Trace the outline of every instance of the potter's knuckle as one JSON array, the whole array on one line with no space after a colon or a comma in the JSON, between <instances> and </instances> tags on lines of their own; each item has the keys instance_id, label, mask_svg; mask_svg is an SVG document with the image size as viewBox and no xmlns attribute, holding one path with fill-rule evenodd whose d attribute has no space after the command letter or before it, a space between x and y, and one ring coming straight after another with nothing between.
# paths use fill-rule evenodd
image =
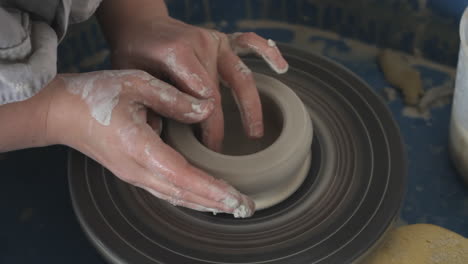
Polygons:
<instances>
[{"instance_id":1,"label":"potter's knuckle","mask_svg":"<svg viewBox=\"0 0 468 264\"><path fill-rule=\"evenodd\" d=\"M196 28L192 30L191 29L191 34L194 38L198 39L199 37L200 39L209 37L209 31L205 29L200 28Z\"/></svg>"},{"instance_id":2,"label":"potter's knuckle","mask_svg":"<svg viewBox=\"0 0 468 264\"><path fill-rule=\"evenodd\" d=\"M200 38L200 42L202 47L209 49L210 47L217 46L218 40L219 38L216 36L212 34L216 34L215 33L207 31L203 33Z\"/></svg>"},{"instance_id":3,"label":"potter's knuckle","mask_svg":"<svg viewBox=\"0 0 468 264\"><path fill-rule=\"evenodd\" d=\"M242 34L241 37L247 39L245 40L250 40L250 39L258 37L258 35L256 33L252 32L246 32Z\"/></svg>"},{"instance_id":4,"label":"potter's knuckle","mask_svg":"<svg viewBox=\"0 0 468 264\"><path fill-rule=\"evenodd\" d=\"M166 56L169 50L170 51L177 53L185 49L185 46L182 39L172 39L162 43L158 44L158 45L155 51L158 53L163 54L161 55Z\"/></svg>"},{"instance_id":5,"label":"potter's knuckle","mask_svg":"<svg viewBox=\"0 0 468 264\"><path fill-rule=\"evenodd\" d=\"M219 37L220 41L225 42L229 42L229 36L227 34L217 31L215 31L216 35Z\"/></svg>"}]
</instances>

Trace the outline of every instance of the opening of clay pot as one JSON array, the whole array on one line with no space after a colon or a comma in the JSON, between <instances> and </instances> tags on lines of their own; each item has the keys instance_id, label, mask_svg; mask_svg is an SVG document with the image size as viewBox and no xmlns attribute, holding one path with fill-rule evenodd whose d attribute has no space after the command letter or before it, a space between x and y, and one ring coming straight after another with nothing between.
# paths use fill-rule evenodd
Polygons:
<instances>
[{"instance_id":1,"label":"opening of clay pot","mask_svg":"<svg viewBox=\"0 0 468 264\"><path fill-rule=\"evenodd\" d=\"M264 137L257 139L253 139L248 137L245 132L242 124L240 112L232 94L229 89L223 87L221 92L224 117L225 134L221 154L235 156L249 155L260 152L273 144L279 137L283 128L283 115L276 101L266 94L261 92L259 93L261 98L264 127ZM194 133L201 144L200 133L198 126L194 127Z\"/></svg>"}]
</instances>

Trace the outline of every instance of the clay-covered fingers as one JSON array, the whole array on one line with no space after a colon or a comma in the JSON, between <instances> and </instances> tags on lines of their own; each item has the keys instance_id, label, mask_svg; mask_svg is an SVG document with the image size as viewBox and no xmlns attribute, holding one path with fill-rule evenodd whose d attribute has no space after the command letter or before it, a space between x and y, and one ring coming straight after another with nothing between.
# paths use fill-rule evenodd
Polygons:
<instances>
[{"instance_id":1,"label":"clay-covered fingers","mask_svg":"<svg viewBox=\"0 0 468 264\"><path fill-rule=\"evenodd\" d=\"M171 79L178 88L187 93L198 98L208 98L212 97L216 86L213 79L209 75L204 67L200 62L193 50L188 47L183 47L178 49L172 48L168 48L164 50L163 54L157 56L163 56L162 59L163 70L167 76Z\"/></svg>"},{"instance_id":2,"label":"clay-covered fingers","mask_svg":"<svg viewBox=\"0 0 468 264\"><path fill-rule=\"evenodd\" d=\"M213 96L214 108L211 115L207 119L200 123L201 130L202 134L202 141L206 147L214 151L219 152L222 150L222 144L224 137L224 118L219 88L217 88Z\"/></svg>"},{"instance_id":3,"label":"clay-covered fingers","mask_svg":"<svg viewBox=\"0 0 468 264\"><path fill-rule=\"evenodd\" d=\"M207 118L211 114L214 107L213 100L209 99L201 100L180 91L176 88L160 80L151 77L144 79L138 79L138 76L132 84L132 85L136 86L136 89L130 89L131 92L138 92L139 101L150 108L155 112L166 117L171 118L186 123L194 123L199 122Z\"/></svg>"},{"instance_id":4,"label":"clay-covered fingers","mask_svg":"<svg viewBox=\"0 0 468 264\"><path fill-rule=\"evenodd\" d=\"M251 71L231 49L227 41L223 41L220 47L218 65L218 70L220 77L232 91L233 96L240 112L243 125L246 135L252 138L258 138L262 137L264 132L262 110L259 94Z\"/></svg>"},{"instance_id":5,"label":"clay-covered fingers","mask_svg":"<svg viewBox=\"0 0 468 264\"><path fill-rule=\"evenodd\" d=\"M194 51L200 63L204 67L210 78L213 82L214 88L212 97L214 105L214 109L211 115L207 119L200 123L201 131L201 138L204 145L208 148L219 153L222 149L222 144L224 137L224 118L219 87L219 82L217 66L218 56L218 52L220 41L224 34L213 30L203 30L204 35L203 38L203 45L194 45Z\"/></svg>"},{"instance_id":6,"label":"clay-covered fingers","mask_svg":"<svg viewBox=\"0 0 468 264\"><path fill-rule=\"evenodd\" d=\"M150 174L147 174L147 179L144 183L144 185L137 185L146 190L158 198L163 199L175 206L181 206L200 211L218 213L227 213L232 214L237 217L248 217L252 215L254 211L253 203L244 196L239 196L239 198L230 198L229 196L219 201L205 197L194 192L175 185L167 181L159 179Z\"/></svg>"},{"instance_id":7,"label":"clay-covered fingers","mask_svg":"<svg viewBox=\"0 0 468 264\"><path fill-rule=\"evenodd\" d=\"M158 187L161 185L157 185L153 188L144 186L137 186L145 190L154 196L170 203L175 206L182 206L191 209L204 212L211 212L215 214L221 212L219 209L203 206L197 203L191 202L189 202L185 200L181 200L179 196L175 196L167 195L155 190L154 188L160 188ZM178 191L175 193L180 194L181 192L182 191Z\"/></svg>"},{"instance_id":8,"label":"clay-covered fingers","mask_svg":"<svg viewBox=\"0 0 468 264\"><path fill-rule=\"evenodd\" d=\"M267 40L263 38L252 32L248 32L246 33L234 33L229 35L230 44L232 49L236 54L240 55L244 55L253 53L263 58L268 64L276 73L281 74L287 72L288 68L288 64L281 54L281 53L273 40L269 39Z\"/></svg>"},{"instance_id":9,"label":"clay-covered fingers","mask_svg":"<svg viewBox=\"0 0 468 264\"><path fill-rule=\"evenodd\" d=\"M219 204L216 202L199 196L183 189L179 188L167 181L163 180L159 177L155 176L157 174L154 170L150 170L139 163L137 159L127 159L120 162L125 165L122 170L116 171L112 171L122 179L130 183L147 191L156 197L164 200L176 206L181 206L200 211L215 212L213 213L228 211L224 206Z\"/></svg>"},{"instance_id":10,"label":"clay-covered fingers","mask_svg":"<svg viewBox=\"0 0 468 264\"><path fill-rule=\"evenodd\" d=\"M140 145L136 147L141 150L141 156L136 159L138 163L147 170L147 177L141 179L139 185L161 194L168 198L170 202L176 205L181 205L203 211L222 212L231 213L238 217L247 217L252 215L255 209L254 204L251 200L237 191L225 182L214 178L199 169L192 166L178 153L146 130L139 137Z\"/></svg>"}]
</instances>

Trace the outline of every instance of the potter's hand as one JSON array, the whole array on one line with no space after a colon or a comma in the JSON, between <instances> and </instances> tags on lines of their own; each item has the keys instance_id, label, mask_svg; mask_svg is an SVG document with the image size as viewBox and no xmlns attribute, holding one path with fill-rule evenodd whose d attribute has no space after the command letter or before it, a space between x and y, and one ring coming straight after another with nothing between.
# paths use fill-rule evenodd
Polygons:
<instances>
[{"instance_id":1,"label":"potter's hand","mask_svg":"<svg viewBox=\"0 0 468 264\"><path fill-rule=\"evenodd\" d=\"M239 217L248 217L255 211L253 202L223 181L215 179L191 165L178 153L165 144L159 136L162 124L159 115L187 123L201 122L210 115L214 107L212 100L200 100L188 95L142 71L129 70L125 71L108 71L60 75L53 82L57 88L54 90L48 113L46 134L49 144L65 144L82 152L105 166L122 180L144 189L156 196L173 204L203 211L231 213Z\"/></svg>"},{"instance_id":2,"label":"potter's hand","mask_svg":"<svg viewBox=\"0 0 468 264\"><path fill-rule=\"evenodd\" d=\"M263 136L263 123L260 99L251 72L238 56L251 53L261 56L277 73L283 73L287 71L288 65L281 55L278 49L273 41L264 39L253 33L237 33L229 35L189 25L168 16L163 1L151 1L137 0L143 3L126 6L126 0L110 1L104 1L100 9L99 16L102 26L112 48L112 58L114 67L122 69L129 68L136 68L144 70L156 76L169 78L179 90L198 98L214 98L215 108L212 115L201 124L202 132L202 139L205 145L219 152L224 135L224 126L223 115L220 102L219 79L223 80L227 86L231 88L239 106L245 133L252 138L259 138ZM144 10L133 8L141 4L145 6Z\"/></svg>"}]
</instances>

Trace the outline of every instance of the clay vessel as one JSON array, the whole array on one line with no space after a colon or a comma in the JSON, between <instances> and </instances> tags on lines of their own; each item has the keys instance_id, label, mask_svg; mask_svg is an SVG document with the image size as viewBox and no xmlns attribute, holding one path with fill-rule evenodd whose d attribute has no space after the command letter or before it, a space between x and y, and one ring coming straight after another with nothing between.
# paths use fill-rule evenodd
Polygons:
<instances>
[{"instance_id":1,"label":"clay vessel","mask_svg":"<svg viewBox=\"0 0 468 264\"><path fill-rule=\"evenodd\" d=\"M222 87L223 101L223 109L225 117L225 136L222 153L217 153L203 146L196 136L196 130L191 126L182 124L175 121L169 121L166 128L165 139L168 144L185 156L190 163L214 176L225 180L242 192L250 196L255 202L257 211L270 207L284 200L297 190L307 175L310 167L313 130L311 119L304 105L298 96L288 87L280 81L262 74L254 73L254 77L261 97L265 127L265 136L259 140L248 139L243 132L238 109L227 88Z\"/></svg>"}]
</instances>

